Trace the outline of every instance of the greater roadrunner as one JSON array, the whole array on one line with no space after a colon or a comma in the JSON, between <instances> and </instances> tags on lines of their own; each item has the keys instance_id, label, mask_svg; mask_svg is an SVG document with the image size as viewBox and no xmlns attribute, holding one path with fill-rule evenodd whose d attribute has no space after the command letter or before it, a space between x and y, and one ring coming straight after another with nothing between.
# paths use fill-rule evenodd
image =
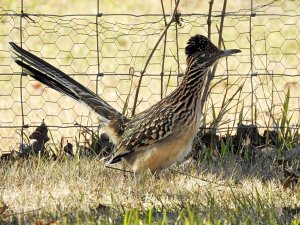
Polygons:
<instances>
[{"instance_id":1,"label":"greater roadrunner","mask_svg":"<svg viewBox=\"0 0 300 225\"><path fill-rule=\"evenodd\" d=\"M189 39L185 51L187 58L187 67L181 83L172 93L148 109L130 118L124 116L101 98L92 92L87 88L48 63L21 48L14 43L10 43L15 53L20 58L15 58L15 62L22 67L26 73L38 81L87 105L98 114L101 120L106 124L105 128L107 133L116 146L114 153L109 163L115 163L122 160L135 172L143 171L148 169L153 172L161 170L170 166L176 162L181 162L191 150L193 140L197 132L199 126L201 110L200 104L202 92L208 72L213 65L221 58L240 52L238 49L226 50L220 50L205 37L201 35L195 35Z\"/></svg>"}]
</instances>

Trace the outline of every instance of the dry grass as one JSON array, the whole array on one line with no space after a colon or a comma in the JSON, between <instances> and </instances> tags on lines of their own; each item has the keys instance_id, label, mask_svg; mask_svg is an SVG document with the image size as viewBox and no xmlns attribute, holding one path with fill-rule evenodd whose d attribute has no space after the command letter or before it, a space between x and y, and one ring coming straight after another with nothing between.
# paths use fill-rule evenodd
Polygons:
<instances>
[{"instance_id":1,"label":"dry grass","mask_svg":"<svg viewBox=\"0 0 300 225\"><path fill-rule=\"evenodd\" d=\"M4 162L0 164L0 181L2 204L0 204L0 224L45 224L50 221L57 221L61 224L151 224L151 220L159 224L265 224L300 224L299 210L300 194L299 184L292 190L283 188L281 184L281 170L271 159L263 157L252 163L235 156L227 155L223 158L214 158L198 163L192 162L171 168L180 172L166 170L157 177L147 173L135 179L131 174L105 168L103 162L83 158L79 160L63 159L55 161L40 159L19 160L12 163ZM274 73L297 75L299 71L298 58L295 45L300 25L296 16L278 17L257 16L252 18L252 27L254 72L267 73L253 78L256 94L253 98L259 112L258 125L265 126L270 115L264 115L268 112L277 119L281 117L284 92L289 85L291 89L291 105L299 109L298 78L280 77L273 79L268 74ZM97 73L95 48L97 40L92 36L73 33L66 35L77 41L72 45L67 47L65 37L55 30L68 34L68 29L64 30L64 21L56 19L32 17L39 22L37 24L25 23L24 43L26 48L32 50L67 73ZM89 115L89 112L71 100L48 89L39 88L34 81L24 78L25 123L31 125L39 125L43 118L48 125L72 124L81 120L81 115ZM120 36L115 38L116 42L112 45L106 40L118 28L120 34L128 34L118 21L120 17L102 17L101 21L111 22L112 33L106 31L101 50L101 71L106 72L126 73L130 67L134 67L137 72L142 69L149 53L149 47L157 38L149 38L149 43L139 43L127 51L129 43ZM239 74L250 74L250 60L248 32L249 20L238 17L225 20L224 40L227 48L241 48L243 53L237 57L233 57L228 61L229 69ZM21 125L19 97L19 77L8 75L1 78L1 125ZM72 14L81 13L96 13L95 1L91 4L78 0L66 1L44 1L24 1L25 12L30 13ZM2 63L0 70L4 75L20 71L12 62L8 42L13 41L18 42L20 35L18 27L19 18L2 17L4 24L0 39ZM104 76L99 82L100 95L121 110L128 95L129 78L118 76ZM99 10L104 13L161 13L161 7L158 1L149 2L137 1L116 6L113 1L102 0ZM143 85L141 111L160 99L159 80L153 77L145 77ZM179 45L181 62L185 59L183 51L187 38L193 33L205 33L206 18L202 17L195 21L185 21ZM0 149L5 150L17 149L20 141L19 133L14 129L1 128L0 133L1 138ZM181 13L208 13L208 1L194 1L182 0L180 7ZM220 99L225 89L232 85L232 93L243 83L241 77L233 77L227 82L222 82L213 90L212 99ZM78 133L78 129L53 129L54 142L59 142L61 137L75 137ZM164 73L176 72L176 64L173 56L175 52L174 45L169 44L167 51L169 56ZM228 1L227 11L239 12L249 8L249 1ZM243 103L239 102L233 112L250 105L249 97L252 92L249 81L245 85L241 99L246 98ZM1 7L19 12L21 7L19 0L4 2ZM75 77L94 91L96 78ZM124 51L117 51L120 59L114 64L109 57L111 48L116 46ZM295 7L297 1L286 1L287 12L291 13L289 9L299 12L300 7ZM124 24L130 24L144 21L125 16L121 17ZM74 60L70 66L68 60L81 56L88 49L94 50L86 53L88 60ZM160 73L161 65L149 67L148 73ZM283 13L280 7L270 7L266 13ZM222 10L222 1L215 1L214 11ZM220 74L224 73L226 64L224 59L219 66ZM167 91L172 91L177 82L175 77ZM161 52L153 59L157 64L161 63ZM57 46L62 49L69 48L56 57ZM293 116L293 122L298 123L299 115L295 112ZM256 0L253 7L266 3L265 1ZM249 120L249 111L244 110L243 118ZM53 35L58 38L54 46L50 43ZM233 121L230 114L221 121ZM171 44L174 37L174 29L169 35ZM171 12L171 4L166 5L166 13ZM43 30L49 29L50 35L44 36ZM217 32L215 27L213 40L216 41ZM86 28L90 28L90 22L85 20ZM160 31L161 27L155 27L153 33ZM31 133L34 128L30 128L25 133ZM217 17L213 24L219 24ZM74 17L73 21L83 22ZM89 122L89 116L83 117ZM212 105L221 104L213 101ZM293 26L282 26L289 23ZM72 48L76 50L70 55ZM279 0L278 5L285 1ZM51 20L44 24L45 19ZM97 118L92 121L97 124Z\"/></svg>"},{"instance_id":2,"label":"dry grass","mask_svg":"<svg viewBox=\"0 0 300 225\"><path fill-rule=\"evenodd\" d=\"M135 177L131 174L125 174L117 170L105 168L103 163L96 160L86 159L74 160L66 159L55 161L50 161L43 159L33 159L17 161L10 164L1 164L0 173L1 178L2 199L9 209L7 213L8 217L2 222L31 223L39 219L52 220L58 220L63 224L69 224L75 221L79 224L96 224L123 221L125 216L138 210L139 217L131 217L132 223L138 219L143 223L149 224L146 219L150 209L154 209L153 220L160 223L164 220L164 214L169 224L176 221L180 224L187 220L195 220L197 224L201 223L212 224L219 222L233 224L253 223L278 224L294 220L299 222L300 217L290 210L299 207L300 197L300 191L299 186L292 190L284 189L280 182L280 169L267 158L262 158L255 163L250 163L236 156L229 156L206 162L197 163L189 161L179 167L174 166L172 170L167 170L157 176L146 174Z\"/></svg>"}]
</instances>

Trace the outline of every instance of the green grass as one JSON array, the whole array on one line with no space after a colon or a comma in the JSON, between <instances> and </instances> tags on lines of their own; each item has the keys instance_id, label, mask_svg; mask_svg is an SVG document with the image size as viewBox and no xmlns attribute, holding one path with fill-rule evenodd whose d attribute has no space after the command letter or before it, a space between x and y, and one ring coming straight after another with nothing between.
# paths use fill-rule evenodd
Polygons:
<instances>
[{"instance_id":1,"label":"green grass","mask_svg":"<svg viewBox=\"0 0 300 225\"><path fill-rule=\"evenodd\" d=\"M300 220L300 215L292 211L299 207L300 198L299 185L293 190L284 189L281 184L281 169L269 157L259 157L251 163L238 156L227 154L227 156L197 163L192 161L187 162L179 167L174 166L171 170L167 170L156 176L147 173L136 177L130 174L104 167L103 163L97 160L82 158L78 160L62 159L55 161L34 158L7 163L2 163L0 167L2 203L8 207L7 212L0 214L3 224L32 224L43 220L44 222L57 221L61 224L199 224L287 224Z\"/></svg>"}]
</instances>

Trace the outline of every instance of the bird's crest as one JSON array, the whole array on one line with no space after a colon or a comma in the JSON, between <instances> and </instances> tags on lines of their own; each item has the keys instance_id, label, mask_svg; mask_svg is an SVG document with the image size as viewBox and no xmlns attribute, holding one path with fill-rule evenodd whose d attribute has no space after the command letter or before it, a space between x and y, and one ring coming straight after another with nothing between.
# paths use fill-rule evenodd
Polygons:
<instances>
[{"instance_id":1,"label":"bird's crest","mask_svg":"<svg viewBox=\"0 0 300 225\"><path fill-rule=\"evenodd\" d=\"M188 40L187 45L185 49L185 53L187 56L188 57L193 55L196 53L201 55L201 53L209 54L213 54L221 52L220 51L208 38L202 35L195 35Z\"/></svg>"}]
</instances>

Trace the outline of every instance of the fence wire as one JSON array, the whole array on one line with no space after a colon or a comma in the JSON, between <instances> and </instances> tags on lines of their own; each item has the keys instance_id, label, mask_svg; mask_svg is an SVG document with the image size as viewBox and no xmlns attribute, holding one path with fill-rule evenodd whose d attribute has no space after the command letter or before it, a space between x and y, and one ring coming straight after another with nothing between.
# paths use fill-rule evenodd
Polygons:
<instances>
[{"instance_id":1,"label":"fence wire","mask_svg":"<svg viewBox=\"0 0 300 225\"><path fill-rule=\"evenodd\" d=\"M160 14L108 14L100 13L79 15L27 14L22 7L20 12L1 6L0 11L0 21L1 25L0 38L1 47L0 78L0 147L2 151L18 150L20 144L28 141L29 134L44 120L50 130L54 143L59 143L63 139L79 140L80 132L76 123L97 129L99 122L96 116L70 98L48 88L27 76L22 76L22 71L12 60L8 42L13 41L60 69L92 90L117 109L131 115L135 95L139 78L152 49L166 25L164 18L169 19L168 15ZM289 112L292 117L290 124L295 128L299 127L300 46L300 1L278 0L253 8L239 9L225 13L222 41L222 48L240 48L242 53L219 62L209 97L204 109L206 126L214 120L214 113L223 112L225 102L226 109L218 128L219 132L232 132L240 120L246 124L256 124L259 128L276 129L282 114L283 105L286 94L290 89ZM168 29L166 37L155 51L142 81L138 100L137 113L146 109L174 90L179 83L186 66L184 50L188 38L198 33L207 35L208 31L207 21L209 14L186 13L182 12L178 16L178 21ZM217 44L222 13L214 10L211 15L211 40Z\"/></svg>"}]
</instances>

